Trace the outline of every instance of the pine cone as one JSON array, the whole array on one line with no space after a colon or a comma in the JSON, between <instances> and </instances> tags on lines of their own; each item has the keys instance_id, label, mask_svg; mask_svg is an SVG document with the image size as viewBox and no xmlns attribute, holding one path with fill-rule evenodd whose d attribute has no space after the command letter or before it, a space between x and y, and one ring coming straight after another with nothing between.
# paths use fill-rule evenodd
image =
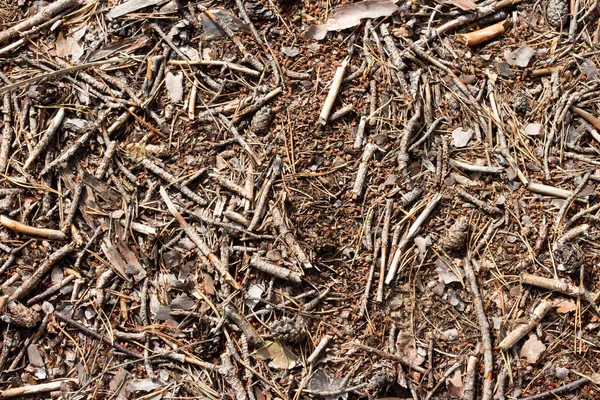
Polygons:
<instances>
[{"instance_id":1,"label":"pine cone","mask_svg":"<svg viewBox=\"0 0 600 400\"><path fill-rule=\"evenodd\" d=\"M442 246L444 249L452 251L459 250L462 248L466 240L468 233L469 224L468 223L469 219L466 217L462 217L452 225L449 229L446 235L442 241Z\"/></svg>"},{"instance_id":2,"label":"pine cone","mask_svg":"<svg viewBox=\"0 0 600 400\"><path fill-rule=\"evenodd\" d=\"M271 323L271 331L274 338L281 341L291 343L301 343L307 336L307 329L306 323L303 318L297 318L294 320L290 318L284 317L283 320L276 320Z\"/></svg>"},{"instance_id":3,"label":"pine cone","mask_svg":"<svg viewBox=\"0 0 600 400\"><path fill-rule=\"evenodd\" d=\"M271 20L275 18L272 11L267 7L262 4L260 0L248 0L243 3L249 16L253 20Z\"/></svg>"},{"instance_id":4,"label":"pine cone","mask_svg":"<svg viewBox=\"0 0 600 400\"><path fill-rule=\"evenodd\" d=\"M520 114L525 114L529 112L530 110L530 105L528 100L525 94L523 93L518 93L513 96L512 100L512 104L515 111L516 112Z\"/></svg>"},{"instance_id":5,"label":"pine cone","mask_svg":"<svg viewBox=\"0 0 600 400\"><path fill-rule=\"evenodd\" d=\"M24 305L17 301L11 300L13 301L9 301L7 309L10 316L16 325L27 328L32 328L36 326L41 320L40 314L36 311Z\"/></svg>"},{"instance_id":6,"label":"pine cone","mask_svg":"<svg viewBox=\"0 0 600 400\"><path fill-rule=\"evenodd\" d=\"M264 134L268 131L273 118L273 114L272 110L269 106L265 106L258 110L254 116L251 122L250 128L253 133L260 135Z\"/></svg>"},{"instance_id":7,"label":"pine cone","mask_svg":"<svg viewBox=\"0 0 600 400\"><path fill-rule=\"evenodd\" d=\"M583 263L585 259L583 252L580 247L576 244L567 243L557 248L554 252L554 257L557 263L557 269L566 273L573 273L579 270L579 268Z\"/></svg>"},{"instance_id":8,"label":"pine cone","mask_svg":"<svg viewBox=\"0 0 600 400\"><path fill-rule=\"evenodd\" d=\"M569 14L569 3L565 0L549 0L546 11L546 19L549 25L556 29L559 29L567 22Z\"/></svg>"}]
</instances>

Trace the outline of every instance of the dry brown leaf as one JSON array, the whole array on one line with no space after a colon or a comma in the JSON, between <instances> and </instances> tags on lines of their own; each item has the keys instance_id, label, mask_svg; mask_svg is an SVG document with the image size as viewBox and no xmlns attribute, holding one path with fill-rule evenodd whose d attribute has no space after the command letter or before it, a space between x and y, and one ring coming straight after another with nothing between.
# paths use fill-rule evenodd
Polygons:
<instances>
[{"instance_id":1,"label":"dry brown leaf","mask_svg":"<svg viewBox=\"0 0 600 400\"><path fill-rule=\"evenodd\" d=\"M398 9L394 0L367 0L353 4L342 6L335 9L331 12L330 16L325 24L311 26L304 37L319 40L323 40L329 31L337 31L353 27L359 25L362 19L383 17L392 15Z\"/></svg>"},{"instance_id":2,"label":"dry brown leaf","mask_svg":"<svg viewBox=\"0 0 600 400\"><path fill-rule=\"evenodd\" d=\"M254 355L258 360L271 360L268 366L278 369L290 369L295 367L298 359L287 347L278 342L266 342L265 346L255 352Z\"/></svg>"},{"instance_id":3,"label":"dry brown leaf","mask_svg":"<svg viewBox=\"0 0 600 400\"><path fill-rule=\"evenodd\" d=\"M541 355L546 349L546 347L543 342L540 341L535 334L532 334L522 347L520 353L520 358L526 358L528 362L533 364L537 362Z\"/></svg>"},{"instance_id":4,"label":"dry brown leaf","mask_svg":"<svg viewBox=\"0 0 600 400\"><path fill-rule=\"evenodd\" d=\"M460 368L454 372L452 377L446 380L448 391L451 396L462 397L464 393L464 385L462 379L462 374Z\"/></svg>"},{"instance_id":5,"label":"dry brown leaf","mask_svg":"<svg viewBox=\"0 0 600 400\"><path fill-rule=\"evenodd\" d=\"M554 303L557 308L557 312L563 314L573 311L577 310L577 305L573 299L567 299L563 298L561 299L556 299Z\"/></svg>"},{"instance_id":6,"label":"dry brown leaf","mask_svg":"<svg viewBox=\"0 0 600 400\"><path fill-rule=\"evenodd\" d=\"M462 10L467 11L477 10L477 5L474 1L470 0L449 0L449 2Z\"/></svg>"}]
</instances>

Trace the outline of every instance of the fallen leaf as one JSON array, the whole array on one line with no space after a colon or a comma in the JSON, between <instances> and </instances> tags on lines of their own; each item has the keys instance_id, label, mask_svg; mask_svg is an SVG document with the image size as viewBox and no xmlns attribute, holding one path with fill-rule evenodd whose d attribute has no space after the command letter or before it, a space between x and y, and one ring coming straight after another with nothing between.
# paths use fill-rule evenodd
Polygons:
<instances>
[{"instance_id":1,"label":"fallen leaf","mask_svg":"<svg viewBox=\"0 0 600 400\"><path fill-rule=\"evenodd\" d=\"M183 76L181 72L175 75L170 72L167 72L165 80L165 85L168 91L170 99L172 103L177 103L181 101L183 97Z\"/></svg>"},{"instance_id":2,"label":"fallen leaf","mask_svg":"<svg viewBox=\"0 0 600 400\"><path fill-rule=\"evenodd\" d=\"M383 17L392 15L397 9L395 2L391 0L368 0L352 4L339 7L333 10L325 24L311 26L304 36L307 38L313 38L317 40L321 40L325 38L326 34L330 31L337 31L353 27L359 25L362 19Z\"/></svg>"},{"instance_id":3,"label":"fallen leaf","mask_svg":"<svg viewBox=\"0 0 600 400\"><path fill-rule=\"evenodd\" d=\"M149 391L154 390L161 387L165 385L165 384L157 379L132 379L127 385L127 391L131 392L140 391Z\"/></svg>"},{"instance_id":4,"label":"fallen leaf","mask_svg":"<svg viewBox=\"0 0 600 400\"><path fill-rule=\"evenodd\" d=\"M532 124L531 123L526 126L525 130L525 134L529 136L536 136L541 134L542 126L542 124L540 124L536 123Z\"/></svg>"},{"instance_id":5,"label":"fallen leaf","mask_svg":"<svg viewBox=\"0 0 600 400\"><path fill-rule=\"evenodd\" d=\"M462 379L462 374L460 368L458 368L451 377L446 380L447 385L449 394L456 397L462 397L464 393L464 387Z\"/></svg>"},{"instance_id":6,"label":"fallen leaf","mask_svg":"<svg viewBox=\"0 0 600 400\"><path fill-rule=\"evenodd\" d=\"M568 312L574 311L577 309L577 305L573 299L567 299L563 298L561 299L557 299L553 302L557 308L557 312L563 314L570 313Z\"/></svg>"},{"instance_id":7,"label":"fallen leaf","mask_svg":"<svg viewBox=\"0 0 600 400\"><path fill-rule=\"evenodd\" d=\"M264 293L264 288L262 285L252 284L245 295L245 303L252 311L254 308L259 302L263 293Z\"/></svg>"},{"instance_id":8,"label":"fallen leaf","mask_svg":"<svg viewBox=\"0 0 600 400\"><path fill-rule=\"evenodd\" d=\"M532 57L536 54L535 50L527 45L522 45L516 50L511 52L510 50L506 49L504 53L505 59L509 65L523 68L527 67Z\"/></svg>"},{"instance_id":9,"label":"fallen leaf","mask_svg":"<svg viewBox=\"0 0 600 400\"><path fill-rule=\"evenodd\" d=\"M455 282L461 282L454 272L452 272L445 262L439 259L436 264L436 268L435 270L439 276L441 281L445 283L445 284L449 284Z\"/></svg>"},{"instance_id":10,"label":"fallen leaf","mask_svg":"<svg viewBox=\"0 0 600 400\"><path fill-rule=\"evenodd\" d=\"M344 378L338 378L332 377L324 370L320 368L312 375L310 380L307 385L307 389L314 391L322 392L335 391L341 391L344 387ZM348 392L345 392L335 396L325 396L325 400L337 400L341 398L345 400L348 396Z\"/></svg>"},{"instance_id":11,"label":"fallen leaf","mask_svg":"<svg viewBox=\"0 0 600 400\"><path fill-rule=\"evenodd\" d=\"M465 130L462 127L455 129L452 133L453 142L453 146L457 148L462 148L466 146L472 138L473 136L473 132L471 129Z\"/></svg>"},{"instance_id":12,"label":"fallen leaf","mask_svg":"<svg viewBox=\"0 0 600 400\"><path fill-rule=\"evenodd\" d=\"M298 359L287 347L278 342L266 342L265 346L257 350L254 354L255 357L260 360L270 360L269 366L278 369L291 369L295 367Z\"/></svg>"},{"instance_id":13,"label":"fallen leaf","mask_svg":"<svg viewBox=\"0 0 600 400\"><path fill-rule=\"evenodd\" d=\"M470 11L475 10L477 9L477 5L474 1L470 0L449 0L449 2L464 11Z\"/></svg>"},{"instance_id":14,"label":"fallen leaf","mask_svg":"<svg viewBox=\"0 0 600 400\"><path fill-rule=\"evenodd\" d=\"M543 342L540 341L534 333L529 338L523 345L520 352L520 358L526 358L529 363L533 364L537 362L541 355L546 349L546 347Z\"/></svg>"}]
</instances>

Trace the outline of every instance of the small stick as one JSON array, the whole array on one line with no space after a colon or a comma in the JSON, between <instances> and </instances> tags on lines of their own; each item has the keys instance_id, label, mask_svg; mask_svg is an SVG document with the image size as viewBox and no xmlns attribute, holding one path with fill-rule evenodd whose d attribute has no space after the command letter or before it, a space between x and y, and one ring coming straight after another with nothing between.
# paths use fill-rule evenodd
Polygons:
<instances>
[{"instance_id":1,"label":"small stick","mask_svg":"<svg viewBox=\"0 0 600 400\"><path fill-rule=\"evenodd\" d=\"M352 191L352 196L354 200L358 199L362 195L367 174L368 170L368 165L370 160L373 156L375 152L378 148L378 146L372 143L368 143L365 147L357 173L356 179Z\"/></svg>"},{"instance_id":2,"label":"small stick","mask_svg":"<svg viewBox=\"0 0 600 400\"><path fill-rule=\"evenodd\" d=\"M353 146L354 149L359 149L362 147L364 140L364 134L366 126L367 117L363 115L360 119L356 134L355 139Z\"/></svg>"},{"instance_id":3,"label":"small stick","mask_svg":"<svg viewBox=\"0 0 600 400\"><path fill-rule=\"evenodd\" d=\"M507 26L510 22L510 19L508 19L475 31L464 34L456 34L456 40L461 43L470 47L473 47L485 42L491 40L496 37L502 35L505 31Z\"/></svg>"},{"instance_id":4,"label":"small stick","mask_svg":"<svg viewBox=\"0 0 600 400\"><path fill-rule=\"evenodd\" d=\"M462 197L471 203L482 209L484 211L489 214L501 214L502 212L498 207L492 206L470 194L464 190L458 187L454 187L455 191Z\"/></svg>"},{"instance_id":5,"label":"small stick","mask_svg":"<svg viewBox=\"0 0 600 400\"><path fill-rule=\"evenodd\" d=\"M209 248L206 244L200 237L194 227L188 224L179 212L169 197L165 189L161 186L159 190L162 198L170 212L180 225L186 234L199 249L204 256L208 258L213 265L219 272L226 282L230 284L234 289L238 290L242 287L234 279L227 270L225 266Z\"/></svg>"},{"instance_id":6,"label":"small stick","mask_svg":"<svg viewBox=\"0 0 600 400\"><path fill-rule=\"evenodd\" d=\"M329 119L330 121L334 121L354 111L354 107L353 103L343 107L332 114L331 115Z\"/></svg>"},{"instance_id":7,"label":"small stick","mask_svg":"<svg viewBox=\"0 0 600 400\"><path fill-rule=\"evenodd\" d=\"M141 160L140 164L170 184L172 184L178 189L186 196L200 205L205 205L208 203L203 198L198 195L186 186L178 182L177 178L165 170L161 168L157 165L152 163L149 159L145 158Z\"/></svg>"},{"instance_id":8,"label":"small stick","mask_svg":"<svg viewBox=\"0 0 600 400\"><path fill-rule=\"evenodd\" d=\"M66 323L78 329L87 335L97 339L113 347L117 350L132 357L139 359L143 358L142 355L126 348L119 344L109 339L95 331L59 312L55 311L54 316Z\"/></svg>"},{"instance_id":9,"label":"small stick","mask_svg":"<svg viewBox=\"0 0 600 400\"><path fill-rule=\"evenodd\" d=\"M422 112L422 106L419 101L415 106L415 110L413 115L408 122L404 130L399 146L397 159L398 163L398 167L402 176L405 181L410 182L410 174L408 170L408 167L410 159L408 152L408 145L413 135L418 129L419 125L418 125Z\"/></svg>"},{"instance_id":10,"label":"small stick","mask_svg":"<svg viewBox=\"0 0 600 400\"><path fill-rule=\"evenodd\" d=\"M10 300L20 300L27 295L38 286L43 277L52 267L55 264L68 254L73 251L73 244L67 244L48 256L48 257L42 264L38 266L34 273L10 296Z\"/></svg>"},{"instance_id":11,"label":"small stick","mask_svg":"<svg viewBox=\"0 0 600 400\"><path fill-rule=\"evenodd\" d=\"M283 214L275 204L271 203L271 211L273 218L273 222L277 227L280 235L284 240L288 248L296 257L304 269L312 269L313 266L309 258L299 244L289 229L283 217Z\"/></svg>"},{"instance_id":12,"label":"small stick","mask_svg":"<svg viewBox=\"0 0 600 400\"><path fill-rule=\"evenodd\" d=\"M499 174L503 172L503 168L499 167L492 167L475 165L460 161L452 159L450 159L449 162L451 166L464 170L472 172L478 172L494 174Z\"/></svg>"},{"instance_id":13,"label":"small stick","mask_svg":"<svg viewBox=\"0 0 600 400\"><path fill-rule=\"evenodd\" d=\"M521 399L522 400L540 400L551 397L554 398L558 398L558 395L578 388L590 382L589 378L581 378L568 384L554 389Z\"/></svg>"},{"instance_id":14,"label":"small stick","mask_svg":"<svg viewBox=\"0 0 600 400\"><path fill-rule=\"evenodd\" d=\"M521 277L521 283L532 286L538 287L552 291L556 291L572 297L583 297L586 289L574 285L560 280L542 277L530 274L523 274ZM597 299L599 295L597 294L593 294L593 298Z\"/></svg>"},{"instance_id":15,"label":"small stick","mask_svg":"<svg viewBox=\"0 0 600 400\"><path fill-rule=\"evenodd\" d=\"M51 170L57 166L61 164L66 162L86 144L92 136L104 122L106 115L102 114L97 118L95 123L89 128L87 132L80 136L74 144L68 148L62 151L60 155L46 166L44 168L40 173L40 175L45 175Z\"/></svg>"},{"instance_id":16,"label":"small stick","mask_svg":"<svg viewBox=\"0 0 600 400\"><path fill-rule=\"evenodd\" d=\"M232 180L222 176L215 172L209 173L209 177L214 179L222 186L240 195L248 200L252 200L252 194L244 187L235 183Z\"/></svg>"},{"instance_id":17,"label":"small stick","mask_svg":"<svg viewBox=\"0 0 600 400\"><path fill-rule=\"evenodd\" d=\"M384 282L389 285L395 278L402 253L410 240L412 240L421 226L429 216L443 196L442 192L434 195L434 196L423 210L419 216L411 226L405 236L401 240L394 253L394 256L391 262L389 271Z\"/></svg>"},{"instance_id":18,"label":"small stick","mask_svg":"<svg viewBox=\"0 0 600 400\"><path fill-rule=\"evenodd\" d=\"M583 210L573 216L570 220L565 223L564 228L567 229L571 227L575 222L586 215L596 211L600 208L600 203L593 206Z\"/></svg>"},{"instance_id":19,"label":"small stick","mask_svg":"<svg viewBox=\"0 0 600 400\"><path fill-rule=\"evenodd\" d=\"M415 371L422 374L426 374L427 370L419 366L413 364L407 361L401 357L396 355L385 352L380 350L357 342L353 342L352 345L357 348L364 351L380 356L380 357L392 360L397 361L402 365Z\"/></svg>"},{"instance_id":20,"label":"small stick","mask_svg":"<svg viewBox=\"0 0 600 400\"><path fill-rule=\"evenodd\" d=\"M532 192L559 198L569 199L572 194L571 191L558 188L542 184L532 182L528 182L527 189Z\"/></svg>"},{"instance_id":21,"label":"small stick","mask_svg":"<svg viewBox=\"0 0 600 400\"><path fill-rule=\"evenodd\" d=\"M453 372L462 366L462 362L457 362L451 366L443 375L438 381L436 385L434 387L428 394L425 398L425 400L430 400L434 394L439 388Z\"/></svg>"},{"instance_id":22,"label":"small stick","mask_svg":"<svg viewBox=\"0 0 600 400\"><path fill-rule=\"evenodd\" d=\"M27 302L27 305L30 306L33 304L38 302L43 299L52 295L68 284L72 281L78 276L74 274L66 276L62 281L52 286L42 293L29 299Z\"/></svg>"},{"instance_id":23,"label":"small stick","mask_svg":"<svg viewBox=\"0 0 600 400\"><path fill-rule=\"evenodd\" d=\"M16 233L24 234L24 235L44 238L50 240L62 241L67 239L67 237L64 233L59 230L50 229L44 228L38 228L27 225L11 219L3 215L0 215L0 224L12 230Z\"/></svg>"},{"instance_id":24,"label":"small stick","mask_svg":"<svg viewBox=\"0 0 600 400\"><path fill-rule=\"evenodd\" d=\"M380 247L380 239L378 238L374 246L374 251L373 258L369 272L360 308L358 316L359 318L363 317L367 309L368 305L370 292L374 277L375 270L377 262L377 259Z\"/></svg>"},{"instance_id":25,"label":"small stick","mask_svg":"<svg viewBox=\"0 0 600 400\"><path fill-rule=\"evenodd\" d=\"M581 235L586 233L591 226L587 224L583 224L571 229L560 236L553 247L553 251L570 241Z\"/></svg>"},{"instance_id":26,"label":"small stick","mask_svg":"<svg viewBox=\"0 0 600 400\"><path fill-rule=\"evenodd\" d=\"M492 343L490 333L489 323L486 316L484 307L475 275L469 259L465 257L465 264L464 268L466 276L470 284L470 290L472 293L473 299L473 303L481 332L484 355L484 380L481 400L491 400L493 388L493 362Z\"/></svg>"},{"instance_id":27,"label":"small stick","mask_svg":"<svg viewBox=\"0 0 600 400\"><path fill-rule=\"evenodd\" d=\"M59 0L45 6L39 10L39 12L29 18L24 20L4 31L0 32L0 43L3 43L11 39L18 37L21 32L26 31L36 26L41 24L50 19L64 10L73 6L81 4L81 0Z\"/></svg>"},{"instance_id":28,"label":"small stick","mask_svg":"<svg viewBox=\"0 0 600 400\"><path fill-rule=\"evenodd\" d=\"M228 303L223 308L223 316L237 326L243 333L247 338L250 343L256 348L258 348L264 345L264 341L257 333L247 320L241 315L238 312L234 307L234 306Z\"/></svg>"},{"instance_id":29,"label":"small stick","mask_svg":"<svg viewBox=\"0 0 600 400\"><path fill-rule=\"evenodd\" d=\"M66 235L68 232L73 221L75 214L79 208L79 203L82 193L84 184L82 179L80 177L79 182L76 183L71 201L71 204L68 212L63 222L60 230Z\"/></svg>"},{"instance_id":30,"label":"small stick","mask_svg":"<svg viewBox=\"0 0 600 400\"><path fill-rule=\"evenodd\" d=\"M94 176L99 179L103 179L107 172L110 166L110 163L115 152L117 145L117 141L110 141L107 145L103 158L100 164L96 170Z\"/></svg>"},{"instance_id":31,"label":"small stick","mask_svg":"<svg viewBox=\"0 0 600 400\"><path fill-rule=\"evenodd\" d=\"M229 62L217 60L169 60L168 64L172 65L181 66L186 66L188 65L193 66L197 65L210 66L216 66L225 67L231 70L241 72L253 76L258 77L262 74L259 71L248 68L241 65Z\"/></svg>"},{"instance_id":32,"label":"small stick","mask_svg":"<svg viewBox=\"0 0 600 400\"><path fill-rule=\"evenodd\" d=\"M59 380L40 384L0 390L0 399L6 399L16 397L23 398L26 396L43 393L51 392L55 391L59 391L65 384L77 382L77 378L66 378L68 379Z\"/></svg>"},{"instance_id":33,"label":"small stick","mask_svg":"<svg viewBox=\"0 0 600 400\"><path fill-rule=\"evenodd\" d=\"M323 299L328 295L331 290L331 285L324 290L315 298L301 307L305 311L310 311L314 310L321 301Z\"/></svg>"},{"instance_id":34,"label":"small stick","mask_svg":"<svg viewBox=\"0 0 600 400\"><path fill-rule=\"evenodd\" d=\"M274 182L279 176L281 172L282 163L279 157L276 157L271 167L270 175L265 181L259 193L252 219L248 226L248 231L253 231L256 227L262 216L264 212L265 207L267 203L267 199L270 193L270 190Z\"/></svg>"},{"instance_id":35,"label":"small stick","mask_svg":"<svg viewBox=\"0 0 600 400\"><path fill-rule=\"evenodd\" d=\"M539 325L544 316L555 307L554 304L544 299L535 309L529 323L519 325L519 326L512 331L502 340L498 346L505 351L511 348L513 345Z\"/></svg>"},{"instance_id":36,"label":"small stick","mask_svg":"<svg viewBox=\"0 0 600 400\"><path fill-rule=\"evenodd\" d=\"M50 142L54 137L65 115L65 108L60 108L52 121L49 126L46 132L31 152L29 156L23 165L23 169L27 170L31 163L36 160L39 155L47 148Z\"/></svg>"},{"instance_id":37,"label":"small stick","mask_svg":"<svg viewBox=\"0 0 600 400\"><path fill-rule=\"evenodd\" d=\"M588 112L576 106L571 106L571 108L573 112L581 117L593 126L596 130L600 130L600 118L595 117L595 116Z\"/></svg>"},{"instance_id":38,"label":"small stick","mask_svg":"<svg viewBox=\"0 0 600 400\"><path fill-rule=\"evenodd\" d=\"M307 364L311 364L315 362L320 356L320 355L325 349L329 343L332 338L332 337L328 335L324 335L321 339L319 343L314 350L307 359Z\"/></svg>"},{"instance_id":39,"label":"small stick","mask_svg":"<svg viewBox=\"0 0 600 400\"><path fill-rule=\"evenodd\" d=\"M573 5L572 13L570 18L570 22L568 34L568 40L569 42L573 42L575 40L577 31L578 14L579 14L580 1L579 0L575 0L573 3L574 7Z\"/></svg>"},{"instance_id":40,"label":"small stick","mask_svg":"<svg viewBox=\"0 0 600 400\"><path fill-rule=\"evenodd\" d=\"M381 239L381 252L380 267L378 288L376 297L376 301L380 303L383 302L383 294L384 282L385 268L387 264L389 241L389 236L391 220L393 209L394 200L389 198L386 202L383 226L382 230Z\"/></svg>"},{"instance_id":41,"label":"small stick","mask_svg":"<svg viewBox=\"0 0 600 400\"><path fill-rule=\"evenodd\" d=\"M568 210L568 209L571 204L583 189L587 183L591 175L591 171L588 171L584 176L582 180L575 190L571 194L567 200L563 204L557 214L554 226L554 231L558 232L561 223L564 216Z\"/></svg>"},{"instance_id":42,"label":"small stick","mask_svg":"<svg viewBox=\"0 0 600 400\"><path fill-rule=\"evenodd\" d=\"M241 136L237 130L233 125L223 114L219 114L219 117L223 123L227 126L233 135L235 139L242 148L252 159L256 164L260 166L262 164L260 158L256 153L249 145L245 139Z\"/></svg>"},{"instance_id":43,"label":"small stick","mask_svg":"<svg viewBox=\"0 0 600 400\"><path fill-rule=\"evenodd\" d=\"M327 96L318 120L319 124L324 125L327 123L330 114L336 99L338 95L349 60L347 58L343 60L342 65L337 68L331 84L330 89Z\"/></svg>"},{"instance_id":44,"label":"small stick","mask_svg":"<svg viewBox=\"0 0 600 400\"><path fill-rule=\"evenodd\" d=\"M2 140L0 144L0 174L4 174L6 170L8 163L8 158L12 139L11 114L11 98L10 93L7 92L3 97L3 119Z\"/></svg>"},{"instance_id":45,"label":"small stick","mask_svg":"<svg viewBox=\"0 0 600 400\"><path fill-rule=\"evenodd\" d=\"M257 257L253 257L250 261L250 265L259 270L266 273L276 277L282 279L297 283L300 283L302 279L302 274L292 271L288 269L265 261Z\"/></svg>"},{"instance_id":46,"label":"small stick","mask_svg":"<svg viewBox=\"0 0 600 400\"><path fill-rule=\"evenodd\" d=\"M409 147L409 151L413 151L421 145L436 129L439 124L447 118L444 117L440 117L431 123L431 124L426 132L422 137Z\"/></svg>"},{"instance_id":47,"label":"small stick","mask_svg":"<svg viewBox=\"0 0 600 400\"><path fill-rule=\"evenodd\" d=\"M466 374L464 382L464 389L463 400L475 400L475 384L476 378L475 380L476 369L478 361L477 357L473 356L469 356L467 364Z\"/></svg>"}]
</instances>

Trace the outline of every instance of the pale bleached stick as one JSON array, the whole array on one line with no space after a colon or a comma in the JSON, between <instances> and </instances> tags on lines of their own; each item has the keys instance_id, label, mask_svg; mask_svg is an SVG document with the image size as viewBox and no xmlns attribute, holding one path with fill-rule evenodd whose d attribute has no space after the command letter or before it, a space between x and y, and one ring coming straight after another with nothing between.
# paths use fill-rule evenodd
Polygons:
<instances>
[{"instance_id":1,"label":"pale bleached stick","mask_svg":"<svg viewBox=\"0 0 600 400\"><path fill-rule=\"evenodd\" d=\"M282 163L279 157L276 157L271 167L270 175L265 181L258 195L259 196L255 203L255 208L253 216L248 226L248 230L251 231L255 229L263 214L265 207L267 203L267 199L271 188L276 178L278 178L281 172Z\"/></svg>"},{"instance_id":2,"label":"pale bleached stick","mask_svg":"<svg viewBox=\"0 0 600 400\"><path fill-rule=\"evenodd\" d=\"M353 146L354 149L360 149L362 146L364 139L364 134L366 126L367 117L366 116L362 116L359 123L356 134L355 139Z\"/></svg>"},{"instance_id":3,"label":"pale bleached stick","mask_svg":"<svg viewBox=\"0 0 600 400\"><path fill-rule=\"evenodd\" d=\"M495 174L499 174L503 172L503 168L497 167L492 167L475 165L460 161L451 159L449 162L451 166L464 170L472 172L479 172Z\"/></svg>"},{"instance_id":4,"label":"pale bleached stick","mask_svg":"<svg viewBox=\"0 0 600 400\"><path fill-rule=\"evenodd\" d=\"M165 189L161 186L159 190L162 198L170 212L180 225L186 234L199 249L205 257L207 257L213 265L219 272L226 282L230 284L234 289L239 290L241 287L230 274L225 266L221 261L210 249L200 237L195 228L187 223L169 197Z\"/></svg>"},{"instance_id":5,"label":"pale bleached stick","mask_svg":"<svg viewBox=\"0 0 600 400\"><path fill-rule=\"evenodd\" d=\"M307 360L307 364L311 364L317 360L328 344L332 338L332 337L328 335L324 335L321 339L319 343L314 350L310 355Z\"/></svg>"},{"instance_id":6,"label":"pale bleached stick","mask_svg":"<svg viewBox=\"0 0 600 400\"><path fill-rule=\"evenodd\" d=\"M443 195L442 193L437 193L431 200L408 230L407 234L402 238L395 251L394 256L391 262L389 270L385 280L385 284L389 284L395 279L401 257L405 247L414 237L421 226L427 219L438 203L441 199Z\"/></svg>"},{"instance_id":7,"label":"pale bleached stick","mask_svg":"<svg viewBox=\"0 0 600 400\"><path fill-rule=\"evenodd\" d=\"M368 170L368 165L370 160L375 152L378 148L378 146L372 143L368 143L365 147L358 169L356 179L352 191L352 195L353 199L358 199L362 194Z\"/></svg>"},{"instance_id":8,"label":"pale bleached stick","mask_svg":"<svg viewBox=\"0 0 600 400\"><path fill-rule=\"evenodd\" d=\"M292 271L288 269L268 262L261 259L257 257L253 257L250 261L250 265L255 268L261 271L271 275L278 278L290 281L296 283L300 283L302 279L302 274Z\"/></svg>"},{"instance_id":9,"label":"pale bleached stick","mask_svg":"<svg viewBox=\"0 0 600 400\"><path fill-rule=\"evenodd\" d=\"M520 325L512 331L500 342L499 347L505 351L509 349L517 342L536 327L547 313L554 308L554 304L544 299L535 309L530 322Z\"/></svg>"},{"instance_id":10,"label":"pale bleached stick","mask_svg":"<svg viewBox=\"0 0 600 400\"><path fill-rule=\"evenodd\" d=\"M470 356L467 363L466 374L464 381L464 389L463 400L474 400L475 396L475 382L476 370L478 359L474 356Z\"/></svg>"},{"instance_id":11,"label":"pale bleached stick","mask_svg":"<svg viewBox=\"0 0 600 400\"><path fill-rule=\"evenodd\" d=\"M341 87L341 86L349 60L346 58L338 68L337 68L331 84L330 89L326 98L321 112L318 120L319 124L324 125L327 123L330 114Z\"/></svg>"},{"instance_id":12,"label":"pale bleached stick","mask_svg":"<svg viewBox=\"0 0 600 400\"><path fill-rule=\"evenodd\" d=\"M16 397L22 398L30 395L49 392L56 391L60 390L62 385L76 382L78 380L75 378L69 378L67 379L61 380L45 383L2 390L0 392L0 398L4 399Z\"/></svg>"}]
</instances>

